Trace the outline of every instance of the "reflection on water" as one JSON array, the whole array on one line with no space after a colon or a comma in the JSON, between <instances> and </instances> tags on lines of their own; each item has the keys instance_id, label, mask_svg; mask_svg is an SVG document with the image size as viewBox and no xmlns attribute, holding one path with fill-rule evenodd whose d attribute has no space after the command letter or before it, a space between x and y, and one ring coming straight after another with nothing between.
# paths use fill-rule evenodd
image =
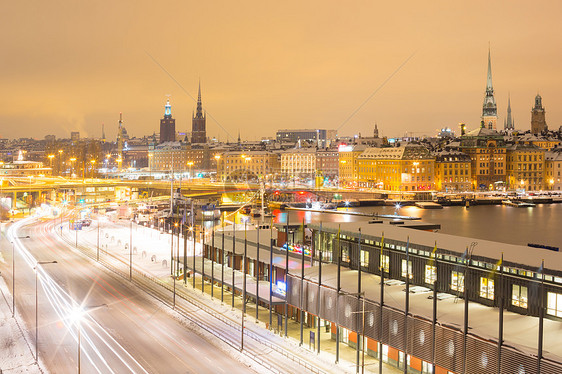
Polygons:
<instances>
[{"instance_id":1,"label":"reflection on water","mask_svg":"<svg viewBox=\"0 0 562 374\"><path fill-rule=\"evenodd\" d=\"M441 224L441 233L477 238L514 244L525 245L532 243L544 244L562 248L562 236L559 232L562 219L562 204L542 204L532 208L519 208L504 206L473 206L469 208L461 207L445 207L441 209L422 209L412 206L397 208L392 206L349 208L349 211L367 213L390 214L419 217L424 221ZM302 222L303 217L306 222L343 222L368 221L370 217L345 214L337 214L295 211L289 211L276 215L275 222L285 222L288 214L289 222Z\"/></svg>"}]
</instances>

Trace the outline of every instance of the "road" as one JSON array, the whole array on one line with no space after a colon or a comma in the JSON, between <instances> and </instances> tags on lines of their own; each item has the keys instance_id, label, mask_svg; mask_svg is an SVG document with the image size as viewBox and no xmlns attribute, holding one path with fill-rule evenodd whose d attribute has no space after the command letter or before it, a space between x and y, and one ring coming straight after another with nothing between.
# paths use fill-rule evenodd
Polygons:
<instances>
[{"instance_id":1,"label":"road","mask_svg":"<svg viewBox=\"0 0 562 374\"><path fill-rule=\"evenodd\" d=\"M208 339L189 329L176 318L171 318L169 309L143 292L132 286L126 281L103 270L96 264L51 237L52 221L34 221L15 230L11 230L2 242L2 253L6 261L0 265L8 287L12 287L12 260L10 239L16 243L16 307L34 337L35 333L31 327L35 325L35 274L30 265L35 261L57 261L57 264L44 264L39 271L42 282L39 288L39 355L51 373L76 373L78 363L77 334L78 329L75 320L70 319L73 302L81 305L84 310L92 306L97 306L81 317L82 372L87 373L246 373L253 370L236 358L237 354L229 347L218 347ZM23 237L29 235L30 239L17 239L12 236Z\"/></svg>"}]
</instances>

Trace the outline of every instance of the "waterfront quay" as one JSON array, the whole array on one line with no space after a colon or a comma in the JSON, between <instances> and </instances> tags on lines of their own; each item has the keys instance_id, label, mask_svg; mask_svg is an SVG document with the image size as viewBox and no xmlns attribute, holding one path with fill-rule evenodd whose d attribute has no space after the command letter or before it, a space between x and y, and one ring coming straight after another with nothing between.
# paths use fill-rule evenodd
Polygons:
<instances>
[{"instance_id":1,"label":"waterfront quay","mask_svg":"<svg viewBox=\"0 0 562 374\"><path fill-rule=\"evenodd\" d=\"M245 270L253 279L264 279L272 288L260 287L259 295L254 295L254 286L246 288L246 298L256 300L280 318L269 320L282 330L287 318L299 323L301 331L301 341L314 330L320 336L319 327L329 326L332 340L336 345L336 362L340 351L345 345L357 349L357 364L364 348L367 356L382 357L382 362L402 369L407 362L411 372L462 373L516 372L521 373L559 373L562 369L562 337L556 333L560 328L562 284L562 267L558 264L558 252L399 227L385 223L352 222L297 225L278 225L266 236L261 229L260 248L257 252L257 231L252 229L237 233L230 231L223 247L220 240L215 240L215 247L205 244L204 256L217 263L234 255L234 267ZM276 296L274 305L268 306L269 290ZM203 275L213 283L219 282L216 275L212 280L208 271ZM312 240L308 243L302 229L312 234ZM278 303L285 296L286 305ZM283 250L283 246L291 248L288 253ZM195 273L202 273L196 264Z\"/></svg>"}]
</instances>

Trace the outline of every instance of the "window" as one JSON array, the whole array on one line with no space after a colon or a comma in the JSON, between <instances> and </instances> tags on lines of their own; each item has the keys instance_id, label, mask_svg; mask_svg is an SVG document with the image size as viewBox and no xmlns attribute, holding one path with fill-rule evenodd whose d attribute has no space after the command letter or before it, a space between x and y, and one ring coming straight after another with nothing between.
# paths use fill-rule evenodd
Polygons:
<instances>
[{"instance_id":1,"label":"window","mask_svg":"<svg viewBox=\"0 0 562 374\"><path fill-rule=\"evenodd\" d=\"M492 300L494 299L494 280L487 278L481 277L480 280L480 297Z\"/></svg>"},{"instance_id":2,"label":"window","mask_svg":"<svg viewBox=\"0 0 562 374\"><path fill-rule=\"evenodd\" d=\"M548 292L547 295L547 314L554 315L552 316L562 317L562 294L552 293L554 292Z\"/></svg>"},{"instance_id":3,"label":"window","mask_svg":"<svg viewBox=\"0 0 562 374\"><path fill-rule=\"evenodd\" d=\"M425 265L425 283L432 284L436 281L437 277L436 271L436 267L431 265Z\"/></svg>"},{"instance_id":4,"label":"window","mask_svg":"<svg viewBox=\"0 0 562 374\"><path fill-rule=\"evenodd\" d=\"M369 252L365 250L361 250L360 254L360 258L361 266L364 267L368 267L369 265Z\"/></svg>"},{"instance_id":5,"label":"window","mask_svg":"<svg viewBox=\"0 0 562 374\"><path fill-rule=\"evenodd\" d=\"M413 278L412 261L408 261L404 259L402 259L401 264L401 276L404 278L408 277L407 276L408 274L409 279L412 279Z\"/></svg>"},{"instance_id":6,"label":"window","mask_svg":"<svg viewBox=\"0 0 562 374\"><path fill-rule=\"evenodd\" d=\"M456 271L452 271L451 276L451 289L456 291L463 292L464 292L464 273Z\"/></svg>"},{"instance_id":7,"label":"window","mask_svg":"<svg viewBox=\"0 0 562 374\"><path fill-rule=\"evenodd\" d=\"M512 305L517 306L523 308L527 308L527 287L524 286L514 285L512 287Z\"/></svg>"},{"instance_id":8,"label":"window","mask_svg":"<svg viewBox=\"0 0 562 374\"><path fill-rule=\"evenodd\" d=\"M380 266L385 270L383 271L389 273L389 256L387 255L380 255Z\"/></svg>"}]
</instances>

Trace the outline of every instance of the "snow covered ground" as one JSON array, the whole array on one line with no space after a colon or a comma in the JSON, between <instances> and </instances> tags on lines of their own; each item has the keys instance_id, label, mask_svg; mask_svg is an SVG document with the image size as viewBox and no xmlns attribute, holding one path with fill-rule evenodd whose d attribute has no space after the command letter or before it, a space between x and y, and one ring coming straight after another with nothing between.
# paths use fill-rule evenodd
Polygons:
<instances>
[{"instance_id":1,"label":"snow covered ground","mask_svg":"<svg viewBox=\"0 0 562 374\"><path fill-rule=\"evenodd\" d=\"M3 278L0 276L0 371L2 374L31 373L45 373L45 369L41 369L36 365L32 352L32 345L27 343L32 341L28 334L23 334L25 326L16 313L17 320L12 318L11 305L11 295ZM0 261L4 262L2 255L0 254Z\"/></svg>"}]
</instances>

